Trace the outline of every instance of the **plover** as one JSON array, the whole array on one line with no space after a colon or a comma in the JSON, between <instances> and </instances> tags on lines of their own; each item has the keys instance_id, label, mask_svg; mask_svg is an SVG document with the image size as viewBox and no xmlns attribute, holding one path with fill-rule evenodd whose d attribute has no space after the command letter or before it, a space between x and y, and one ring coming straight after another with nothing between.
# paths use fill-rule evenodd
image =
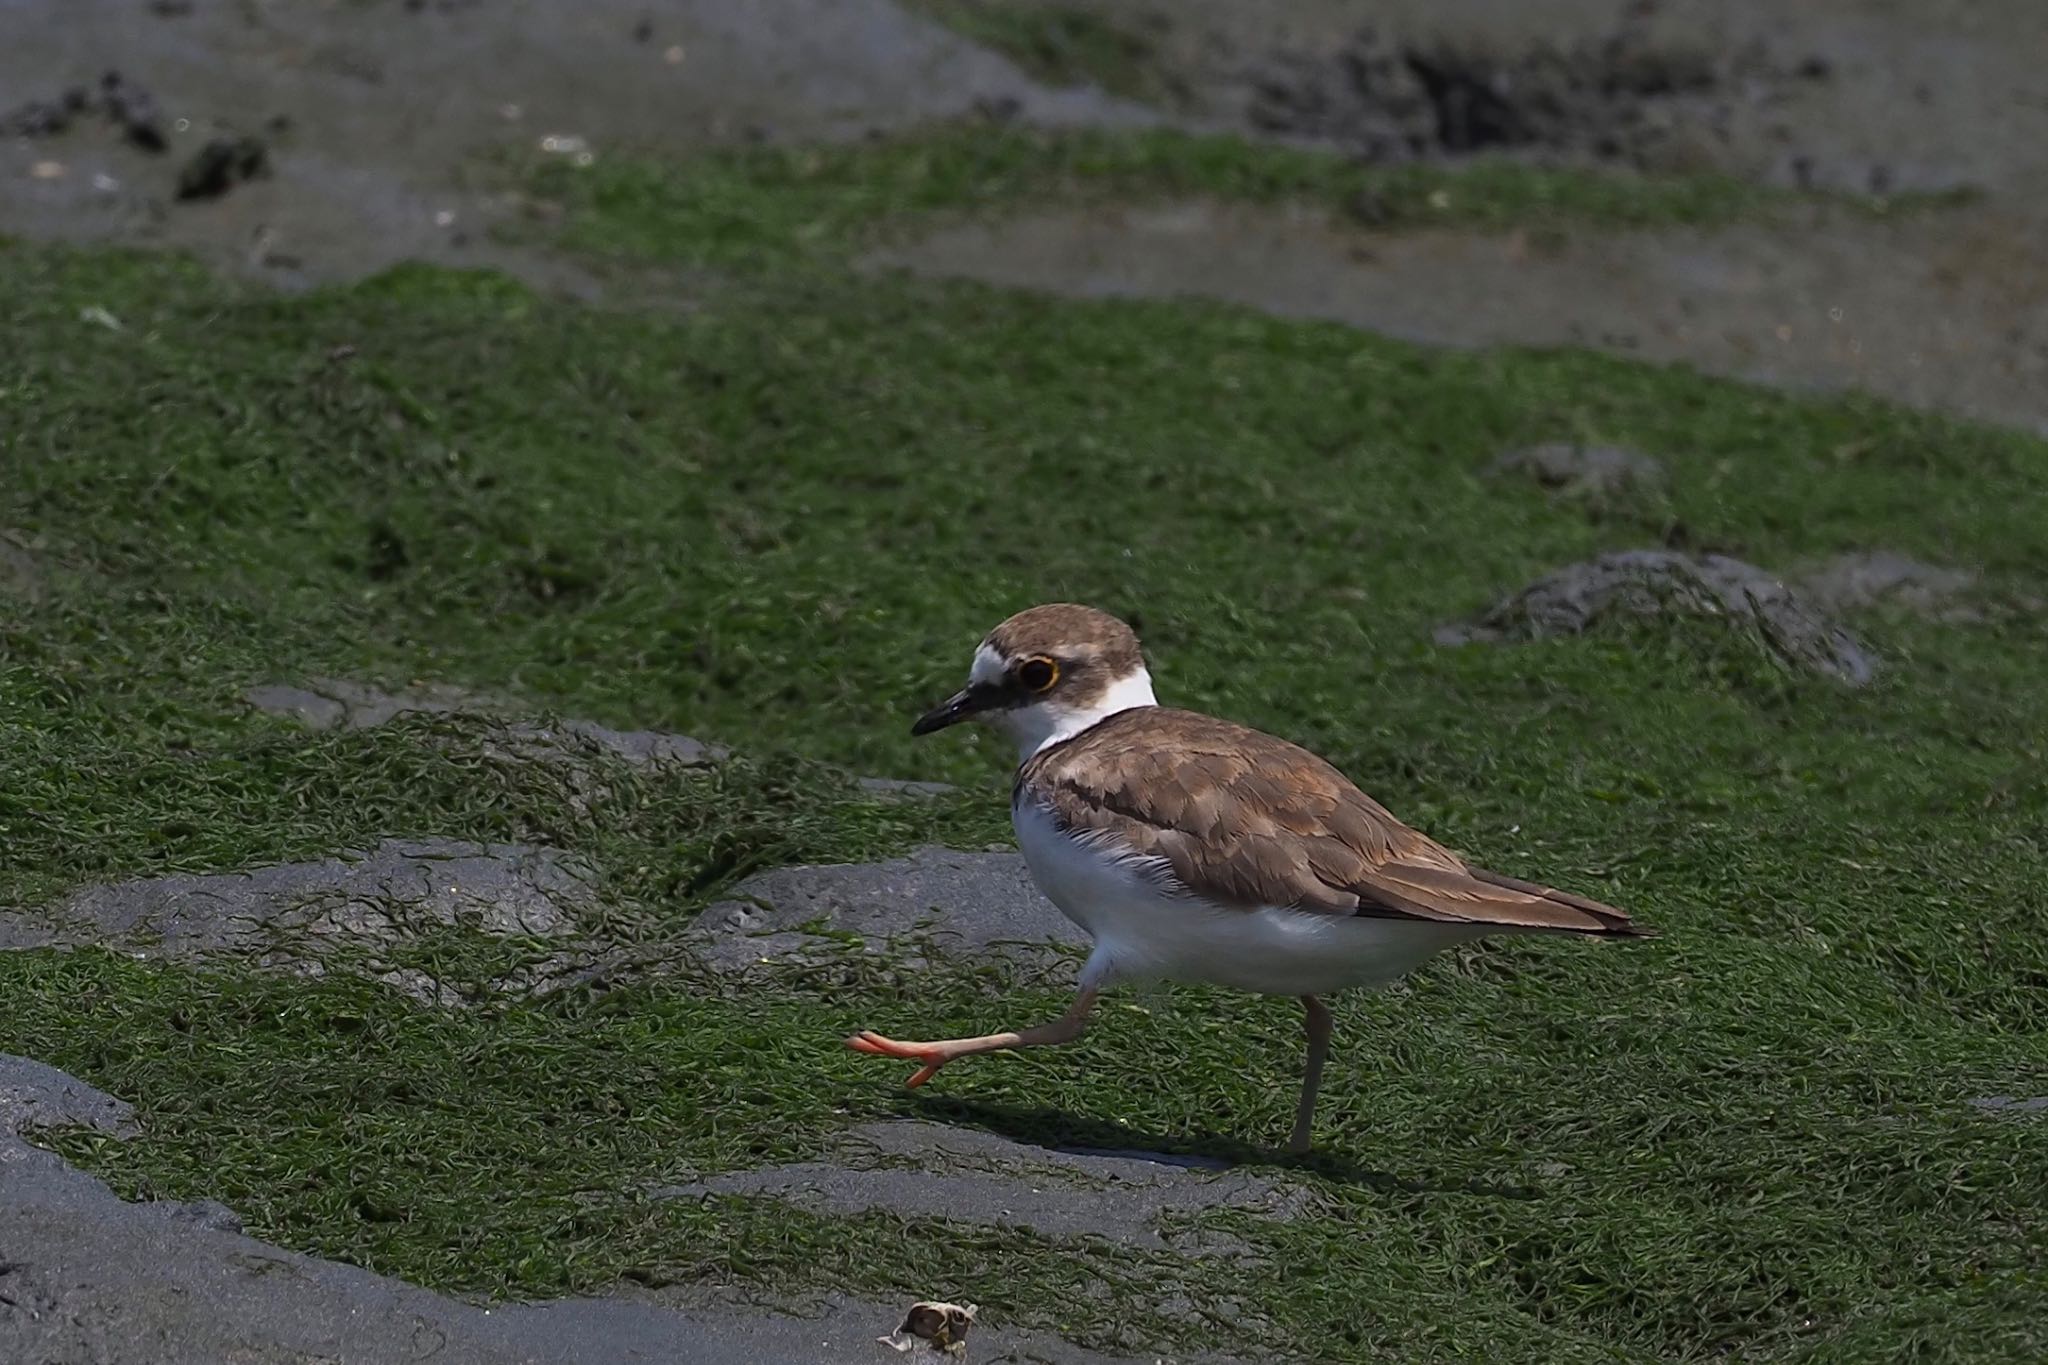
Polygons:
<instances>
[{"instance_id":1,"label":"plover","mask_svg":"<svg viewBox=\"0 0 2048 1365\"><path fill-rule=\"evenodd\" d=\"M967 686L914 722L919 736L974 717L992 723L1017 743L1020 758L1012 794L1012 820L1031 878L1050 900L1094 939L1072 1007L1057 1020L1014 1032L909 1043L864 1030L846 1040L855 1051L916 1060L913 1088L957 1058L995 1050L1063 1043L1080 1036L1101 990L1120 982L1164 978L1299 998L1306 1010L1307 1062L1289 1148L1306 1152L1333 1019L1320 997L1344 988L1387 986L1444 948L1494 934L1545 933L1616 939L1650 935L1625 912L1569 892L1481 869L1400 821L1320 757L1293 743L1223 719L1158 705L1137 638L1125 623L1089 606L1050 603L1017 613L988 633L975 652Z\"/></svg>"}]
</instances>

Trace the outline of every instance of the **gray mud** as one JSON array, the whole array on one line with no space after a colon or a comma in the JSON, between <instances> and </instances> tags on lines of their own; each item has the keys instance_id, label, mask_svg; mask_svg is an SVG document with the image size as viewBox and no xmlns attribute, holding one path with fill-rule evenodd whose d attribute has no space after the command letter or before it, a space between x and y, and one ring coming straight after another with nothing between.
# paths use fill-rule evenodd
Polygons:
<instances>
[{"instance_id":1,"label":"gray mud","mask_svg":"<svg viewBox=\"0 0 2048 1365\"><path fill-rule=\"evenodd\" d=\"M1951 211L1895 220L1819 208L1782 222L1607 234L1587 230L1556 238L1450 229L1380 233L1339 223L1319 211L1191 202L1162 206L1040 210L998 222L960 222L870 255L871 265L1091 298L1204 296L1284 316L1333 320L1408 341L1440 346L1586 347L1772 385L1853 390L2048 432L2048 262L2015 227L1987 210Z\"/></svg>"},{"instance_id":2,"label":"gray mud","mask_svg":"<svg viewBox=\"0 0 2048 1365\"><path fill-rule=\"evenodd\" d=\"M1517 6L1494 0L1390 0L1367 15L1342 0L1278 0L1264 7L1189 0L1147 33L1165 77L1205 115L1257 133L1344 146L1382 161L1501 155L1573 164L1614 163L1654 172L1710 172L1771 185L1873 194L1971 189L1980 203L1890 222L1837 212L1721 229L1604 233L1588 228L1562 240L1443 231L1368 234L1312 214L1197 205L1128 211L1026 212L1005 222L950 227L875 258L915 270L1086 297L1209 296L1284 316L1326 318L1434 346L1583 346L1788 388L1854 389L1908 403L2048 432L2048 266L2038 248L2048 228L2048 108L2039 77L2048 23L2032 0L1819 0L1791 7L1765 0L1726 0L1711 6L1588 0ZM1149 0L1092 0L1085 7L1131 27L1161 11Z\"/></svg>"},{"instance_id":3,"label":"gray mud","mask_svg":"<svg viewBox=\"0 0 2048 1365\"><path fill-rule=\"evenodd\" d=\"M516 709L512 703L444 684L423 684L393 693L347 679L310 679L306 685L268 684L248 689L243 699L260 712L291 718L314 730L373 728L409 715L464 715L503 716ZM501 744L521 757L572 756L580 743L635 764L691 766L715 761L727 755L725 748L686 736L650 730L619 731L590 720L570 719L551 725L514 720L502 727Z\"/></svg>"},{"instance_id":4,"label":"gray mud","mask_svg":"<svg viewBox=\"0 0 2048 1365\"><path fill-rule=\"evenodd\" d=\"M466 1003L460 991L415 969L392 965L388 955L425 934L453 929L492 937L569 942L597 905L596 875L577 859L556 850L438 840L388 840L368 852L231 873L144 879L87 888L47 912L0 911L0 950L91 945L119 948L145 958L190 962L227 954L266 968L314 975L336 967L363 972L423 1002L452 1006ZM491 984L494 992L542 992L554 988L572 971L574 960L565 951Z\"/></svg>"},{"instance_id":5,"label":"gray mud","mask_svg":"<svg viewBox=\"0 0 2048 1365\"><path fill-rule=\"evenodd\" d=\"M332 3L198 4L170 13L130 0L14 0L0 20L0 116L63 103L74 88L95 102L55 130L0 139L0 234L188 247L220 267L287 287L354 278L406 260L504 268L542 287L595 296L600 282L572 265L493 240L492 229L526 212L522 198L482 184L480 159L506 153L601 157L632 147L678 151L750 140L840 138L998 106L1043 124L1148 122L1147 112L1084 89L1050 90L1027 80L1010 62L884 0L697 0L657 7L631 0L495 0L487 4ZM267 173L179 199L180 181L212 142L258 141ZM98 107L95 91L108 71L150 99L163 150L151 151Z\"/></svg>"},{"instance_id":6,"label":"gray mud","mask_svg":"<svg viewBox=\"0 0 2048 1365\"><path fill-rule=\"evenodd\" d=\"M854 952L911 966L931 956L1049 966L1071 956L1089 940L1036 889L1020 856L1012 852L966 853L928 846L901 858L876 863L802 866L765 871L739 882L728 898L705 909L690 933L693 956L717 970L734 971L777 963L799 963Z\"/></svg>"},{"instance_id":7,"label":"gray mud","mask_svg":"<svg viewBox=\"0 0 2048 1365\"><path fill-rule=\"evenodd\" d=\"M1398 41L1371 25L1332 48L1279 53L1252 67L1243 117L1261 131L1331 143L1374 162L1528 149L1575 155L1653 172L1713 169L1733 143L1737 118L1756 105L1784 101L1802 84L1829 80L1832 66L1817 54L1785 64L1758 42L1731 49L1671 42L1656 35L1649 10L1635 9L1605 34L1541 39L1514 49L1451 36ZM1874 193L1891 189L1890 171L1876 166L1867 177Z\"/></svg>"},{"instance_id":8,"label":"gray mud","mask_svg":"<svg viewBox=\"0 0 2048 1365\"><path fill-rule=\"evenodd\" d=\"M1030 1146L990 1134L918 1121L878 1123L853 1130L831 1158L728 1174L654 1192L657 1198L689 1198L710 1195L767 1196L810 1210L849 1215L879 1210L898 1215L1027 1230L1055 1240L1102 1239L1124 1246L1202 1256L1241 1250L1241 1242L1191 1223L1192 1216L1217 1209L1285 1221L1301 1215L1309 1208L1307 1191L1250 1172L1210 1170L1131 1154L1073 1153Z\"/></svg>"},{"instance_id":9,"label":"gray mud","mask_svg":"<svg viewBox=\"0 0 2048 1365\"><path fill-rule=\"evenodd\" d=\"M1692 556L1661 550L1611 552L1552 572L1468 622L1440 627L1435 638L1443 645L1510 642L1576 635L1618 621L1673 615L1719 620L1789 667L1819 673L1852 686L1864 686L1876 676L1877 660L1852 636L1770 573L1724 555Z\"/></svg>"},{"instance_id":10,"label":"gray mud","mask_svg":"<svg viewBox=\"0 0 2048 1365\"><path fill-rule=\"evenodd\" d=\"M1978 585L1978 574L1966 569L1928 564L1894 552L1874 551L1839 555L1796 575L1793 582L1802 596L1821 610L1839 614L1880 608L1893 609L1925 618L1949 621L1974 621L1982 618L1982 610L1970 600Z\"/></svg>"},{"instance_id":11,"label":"gray mud","mask_svg":"<svg viewBox=\"0 0 2048 1365\"><path fill-rule=\"evenodd\" d=\"M1639 161L1660 169L1711 169L1766 183L1878 193L1972 185L2038 218L2048 209L2048 163L2034 149L2048 144L2048 100L2041 99L2040 64L2048 27L2035 0L1734 0L1699 5L1662 0L1547 0L1541 4L1480 0L1383 0L1367 8L1347 0L1274 0L1254 7L1223 0L1086 0L1086 8L1133 26L1164 10L1172 23L1152 44L1173 85L1192 94L1200 111L1247 127L1277 121L1318 87L1357 105L1356 87L1376 57L1415 55L1462 73L1467 108L1496 96L1536 131L1560 130L1550 144L1602 156L1594 138L1612 142L1607 159ZM1426 150L1447 150L1434 105ZM1360 41L1362 23L1377 30L1372 44ZM1018 0L1051 6L1073 0Z\"/></svg>"},{"instance_id":12,"label":"gray mud","mask_svg":"<svg viewBox=\"0 0 2048 1365\"><path fill-rule=\"evenodd\" d=\"M876 1341L899 1325L906 1307L836 1295L817 1297L795 1312L720 1301L719 1295L593 1299L487 1306L462 1303L347 1265L292 1253L244 1235L234 1214L214 1203L125 1203L100 1182L16 1136L31 1127L82 1126L122 1138L135 1131L129 1106L51 1067L0 1055L0 1360L125 1365L218 1365L224 1361L321 1361L341 1365L378 1365L430 1359L440 1365L839 1365L898 1358ZM984 1313L970 1337L967 1362L1050 1360L1086 1365L1128 1365L1041 1333L1007 1329Z\"/></svg>"},{"instance_id":13,"label":"gray mud","mask_svg":"<svg viewBox=\"0 0 2048 1365\"><path fill-rule=\"evenodd\" d=\"M1571 0L1535 7L1490 0L1394 0L1373 8L1371 39L1343 0L1277 0L1272 6L1085 0L1082 7L1147 35L1145 60L1187 100L1171 118L1404 158L1498 154L1721 173L1772 184L1882 193L1972 187L1983 204L1899 223L1835 214L1707 232L1582 233L1566 242L1439 231L1374 237L1306 216L1191 207L1160 213L1029 214L1004 224L953 229L881 259L939 273L1082 295L1204 294L1289 316L1327 317L1435 345L1587 346L1775 385L1863 392L2048 431L2048 165L2048 106L2037 75L2048 29L2034 0L1817 0L1793 8L1758 0L1699 6ZM288 286L355 277L403 259L503 267L543 287L606 298L606 282L574 262L498 240L492 229L540 210L478 169L504 153L599 158L627 151L677 152L749 140L836 138L996 108L1036 123L1137 124L1165 117L1083 87L1042 87L997 55L888 0L777 0L748 4L404 3L139 6L127 0L21 0L0 55L0 234L188 246L218 265ZM669 298L689 283L639 279L616 300ZM214 189L180 200L179 181L196 175ZM117 109L100 86L108 71L121 74Z\"/></svg>"},{"instance_id":14,"label":"gray mud","mask_svg":"<svg viewBox=\"0 0 2048 1365\"><path fill-rule=\"evenodd\" d=\"M1552 442L1510 451L1495 459L1488 472L1496 477L1521 477L1551 491L1598 498L1614 497L1634 491L1658 491L1666 484L1667 473L1664 463L1656 457L1623 448Z\"/></svg>"}]
</instances>

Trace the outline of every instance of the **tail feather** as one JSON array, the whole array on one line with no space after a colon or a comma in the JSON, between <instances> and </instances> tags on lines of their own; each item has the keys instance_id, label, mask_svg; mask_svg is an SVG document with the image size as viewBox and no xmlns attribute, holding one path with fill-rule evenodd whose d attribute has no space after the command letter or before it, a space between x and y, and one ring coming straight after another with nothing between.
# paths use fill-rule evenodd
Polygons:
<instances>
[{"instance_id":1,"label":"tail feather","mask_svg":"<svg viewBox=\"0 0 2048 1365\"><path fill-rule=\"evenodd\" d=\"M1620 938L1648 938L1657 936L1657 930L1633 922L1628 912L1570 892L1519 879L1478 867L1468 867L1467 872L1473 879L1490 885L1540 898L1584 913L1594 921L1585 927L1568 930L1589 936Z\"/></svg>"}]
</instances>

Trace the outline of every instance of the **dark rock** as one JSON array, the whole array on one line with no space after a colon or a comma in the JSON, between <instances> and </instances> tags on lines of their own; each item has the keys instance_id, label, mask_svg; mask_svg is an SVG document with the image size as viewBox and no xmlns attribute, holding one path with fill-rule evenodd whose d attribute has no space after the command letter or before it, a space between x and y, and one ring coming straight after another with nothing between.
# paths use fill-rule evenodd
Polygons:
<instances>
[{"instance_id":1,"label":"dark rock","mask_svg":"<svg viewBox=\"0 0 2048 1365\"><path fill-rule=\"evenodd\" d=\"M244 137L210 139L187 163L180 172L176 193L180 201L217 198L240 184L267 174L269 166L267 145L257 138Z\"/></svg>"},{"instance_id":2,"label":"dark rock","mask_svg":"<svg viewBox=\"0 0 2048 1365\"><path fill-rule=\"evenodd\" d=\"M1247 1172L1210 1170L1127 1155L1067 1153L1020 1143L992 1134L928 1122L881 1122L854 1130L828 1159L727 1174L653 1192L657 1198L692 1198L714 1195L769 1196L809 1211L848 1215L881 1210L894 1216L1023 1229L1058 1241L1095 1237L1131 1247L1208 1254L1235 1249L1236 1243L1180 1225L1169 1229L1166 1217L1221 1209L1288 1221L1310 1208L1309 1191Z\"/></svg>"},{"instance_id":3,"label":"dark rock","mask_svg":"<svg viewBox=\"0 0 2048 1365\"><path fill-rule=\"evenodd\" d=\"M2048 1114L2048 1096L2032 1097L1991 1096L1970 1100L1971 1105L1983 1111L2006 1114Z\"/></svg>"},{"instance_id":4,"label":"dark rock","mask_svg":"<svg viewBox=\"0 0 2048 1365\"><path fill-rule=\"evenodd\" d=\"M64 132L76 118L90 108L90 96L84 88L75 87L66 90L55 99L27 101L0 116L0 135L36 138L53 136Z\"/></svg>"},{"instance_id":5,"label":"dark rock","mask_svg":"<svg viewBox=\"0 0 2048 1365\"><path fill-rule=\"evenodd\" d=\"M1254 127L1269 133L1337 141L1370 161L1404 159L1427 152L1438 140L1438 121L1427 87L1409 62L1404 50L1383 39L1376 29L1367 26L1331 59L1316 55L1282 53L1269 58L1253 78L1247 116Z\"/></svg>"},{"instance_id":6,"label":"dark rock","mask_svg":"<svg viewBox=\"0 0 2048 1365\"><path fill-rule=\"evenodd\" d=\"M884 953L895 939L913 939L938 956L1043 963L1061 958L1060 946L1085 946L1089 939L1042 896L1016 853L967 853L926 846L906 857L877 863L791 867L759 873L741 882L727 899L705 909L690 933L696 956L713 967L734 971L763 961L796 960L853 949L868 954Z\"/></svg>"},{"instance_id":7,"label":"dark rock","mask_svg":"<svg viewBox=\"0 0 2048 1365\"><path fill-rule=\"evenodd\" d=\"M1539 639L1579 634L1616 618L1646 618L1669 614L1717 618L1752 629L1768 653L1791 666L1821 673L1856 687L1873 679L1877 663L1861 644L1770 573L1720 554L1695 557L1665 550L1638 550L1612 553L1550 573L1473 621L1439 627L1435 639L1445 645Z\"/></svg>"},{"instance_id":8,"label":"dark rock","mask_svg":"<svg viewBox=\"0 0 2048 1365\"><path fill-rule=\"evenodd\" d=\"M1264 132L1335 142L1372 161L1526 148L1574 152L1650 167L1670 158L1665 144L1688 127L1709 131L1724 126L1732 106L1756 102L1789 82L1814 79L1816 58L1789 69L1778 67L1756 45L1721 53L1659 45L1639 18L1631 17L1603 38L1568 45L1542 44L1512 55L1458 42L1400 43L1367 26L1333 53L1282 52L1263 59L1243 74L1248 121Z\"/></svg>"},{"instance_id":9,"label":"dark rock","mask_svg":"<svg viewBox=\"0 0 2048 1365\"><path fill-rule=\"evenodd\" d=\"M119 127L130 142L147 151L161 153L167 149L168 141L163 128L164 120L153 96L148 90L128 80L119 71L109 71L102 78L100 86L100 104L107 116Z\"/></svg>"},{"instance_id":10,"label":"dark rock","mask_svg":"<svg viewBox=\"0 0 2048 1365\"><path fill-rule=\"evenodd\" d=\"M1661 487L1666 477L1662 463L1653 457L1621 448L1557 442L1536 445L1503 454L1489 468L1491 475L1525 475L1546 488L1610 496L1632 489Z\"/></svg>"}]
</instances>

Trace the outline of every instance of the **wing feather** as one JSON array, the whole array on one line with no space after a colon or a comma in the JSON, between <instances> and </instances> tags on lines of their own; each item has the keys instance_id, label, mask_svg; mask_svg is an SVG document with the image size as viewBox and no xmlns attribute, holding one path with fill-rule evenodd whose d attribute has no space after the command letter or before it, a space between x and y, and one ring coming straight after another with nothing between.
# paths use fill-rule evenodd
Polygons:
<instances>
[{"instance_id":1,"label":"wing feather","mask_svg":"<svg viewBox=\"0 0 2048 1365\"><path fill-rule=\"evenodd\" d=\"M1061 828L1112 840L1165 862L1181 887L1212 902L1243 907L1284 906L1322 913L1465 923L1511 930L1617 936L1648 935L1625 912L1579 895L1477 868L1393 816L1322 759L1280 738L1196 713L1149 707L1119 713L1031 758L1018 772L1017 799L1044 800Z\"/></svg>"}]
</instances>

